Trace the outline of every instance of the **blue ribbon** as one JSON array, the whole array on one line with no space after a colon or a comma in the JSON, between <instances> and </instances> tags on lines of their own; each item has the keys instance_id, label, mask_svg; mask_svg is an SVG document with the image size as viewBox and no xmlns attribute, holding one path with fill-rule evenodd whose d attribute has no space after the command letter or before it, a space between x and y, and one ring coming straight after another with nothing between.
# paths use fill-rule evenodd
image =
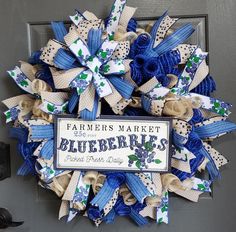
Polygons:
<instances>
[{"instance_id":1,"label":"blue ribbon","mask_svg":"<svg viewBox=\"0 0 236 232\"><path fill-rule=\"evenodd\" d=\"M127 28L127 32L136 32L137 26L137 21L133 18L131 18L128 23Z\"/></svg>"},{"instance_id":2,"label":"blue ribbon","mask_svg":"<svg viewBox=\"0 0 236 232\"><path fill-rule=\"evenodd\" d=\"M94 110L90 111L87 109L85 109L80 112L80 116L83 120L92 121L96 120L97 112L98 108L99 98L97 93L95 93L95 95L93 109Z\"/></svg>"},{"instance_id":3,"label":"blue ribbon","mask_svg":"<svg viewBox=\"0 0 236 232\"><path fill-rule=\"evenodd\" d=\"M214 161L210 154L208 153L204 147L202 142L199 136L194 129L190 134L189 137L188 141L185 145L186 148L193 153L196 157L200 156L201 157L206 157L209 161L206 166L207 169L210 175L211 179L212 180L219 177L220 175L219 171L216 166ZM194 169L193 171L196 171L198 166L197 167L195 161L194 163L194 167L191 167L191 160L190 162L190 167ZM200 166L200 163L199 164Z\"/></svg>"},{"instance_id":4,"label":"blue ribbon","mask_svg":"<svg viewBox=\"0 0 236 232\"><path fill-rule=\"evenodd\" d=\"M127 107L124 112L124 115L127 116L148 116L148 114L142 109L141 108Z\"/></svg>"},{"instance_id":5,"label":"blue ribbon","mask_svg":"<svg viewBox=\"0 0 236 232\"><path fill-rule=\"evenodd\" d=\"M194 29L190 23L189 23L176 30L174 33L169 36L153 49L158 55L160 55L171 50L175 48L180 44L187 40L195 30Z\"/></svg>"},{"instance_id":6,"label":"blue ribbon","mask_svg":"<svg viewBox=\"0 0 236 232\"><path fill-rule=\"evenodd\" d=\"M172 130L172 140L174 145L178 148L183 148L185 143L186 143L186 138L183 136L175 132L175 130Z\"/></svg>"},{"instance_id":7,"label":"blue ribbon","mask_svg":"<svg viewBox=\"0 0 236 232\"><path fill-rule=\"evenodd\" d=\"M20 143L27 143L28 137L28 129L26 128L14 127L10 129L10 137L13 138L17 139Z\"/></svg>"},{"instance_id":8,"label":"blue ribbon","mask_svg":"<svg viewBox=\"0 0 236 232\"><path fill-rule=\"evenodd\" d=\"M195 131L201 139L205 139L209 137L213 137L218 135L231 132L234 130L236 130L236 124L228 121L218 121L207 125L203 125L199 127L195 127L194 129Z\"/></svg>"},{"instance_id":9,"label":"blue ribbon","mask_svg":"<svg viewBox=\"0 0 236 232\"><path fill-rule=\"evenodd\" d=\"M24 160L24 162L18 170L17 173L17 175L21 175L26 176L24 175L32 174L32 175L36 174L35 167L36 157L33 157L32 155L37 147L38 147L40 143L36 142L32 142L30 143L18 143L17 148L17 149L19 153L22 157Z\"/></svg>"},{"instance_id":10,"label":"blue ribbon","mask_svg":"<svg viewBox=\"0 0 236 232\"><path fill-rule=\"evenodd\" d=\"M56 66L57 67L61 69L67 70L70 69L74 68L79 67L79 63L78 63L76 58L69 52L62 48L60 48L57 52L55 56L53 61Z\"/></svg>"},{"instance_id":11,"label":"blue ribbon","mask_svg":"<svg viewBox=\"0 0 236 232\"><path fill-rule=\"evenodd\" d=\"M198 109L193 109L193 116L189 122L190 124L194 124L202 122L204 119L204 118L200 110Z\"/></svg>"},{"instance_id":12,"label":"blue ribbon","mask_svg":"<svg viewBox=\"0 0 236 232\"><path fill-rule=\"evenodd\" d=\"M32 134L31 138L34 140L38 140L53 139L54 136L53 125L51 124L47 125L33 125L31 126Z\"/></svg>"},{"instance_id":13,"label":"blue ribbon","mask_svg":"<svg viewBox=\"0 0 236 232\"><path fill-rule=\"evenodd\" d=\"M54 153L53 151L54 145L54 140L50 140L46 142L42 148L40 152L40 156L45 159L50 160L52 157Z\"/></svg>"},{"instance_id":14,"label":"blue ribbon","mask_svg":"<svg viewBox=\"0 0 236 232\"><path fill-rule=\"evenodd\" d=\"M130 206L125 205L125 204L122 197L119 197L114 207L114 210L117 215L122 216L130 216L138 226L143 226L147 224L148 224L148 220L138 213L146 206L146 204L142 204L138 202L137 201L134 205Z\"/></svg>"},{"instance_id":15,"label":"blue ribbon","mask_svg":"<svg viewBox=\"0 0 236 232\"><path fill-rule=\"evenodd\" d=\"M128 81L124 80L119 77L114 76L110 76L109 79L109 80L115 88L121 95L122 97L126 99L130 99L131 96L134 89L134 85L133 87Z\"/></svg>"},{"instance_id":16,"label":"blue ribbon","mask_svg":"<svg viewBox=\"0 0 236 232\"><path fill-rule=\"evenodd\" d=\"M167 12L163 12L165 13L156 21L152 27L152 29L150 33L152 40L152 48L155 42L156 35L161 23L165 16L166 18L168 11L165 11Z\"/></svg>"},{"instance_id":17,"label":"blue ribbon","mask_svg":"<svg viewBox=\"0 0 236 232\"><path fill-rule=\"evenodd\" d=\"M126 179L126 183L128 187L137 200L138 202L143 203L144 198L151 195L150 194L150 193L139 177L132 173L125 173Z\"/></svg>"},{"instance_id":18,"label":"blue ribbon","mask_svg":"<svg viewBox=\"0 0 236 232\"><path fill-rule=\"evenodd\" d=\"M210 96L211 93L216 90L216 84L213 78L209 75L201 82L201 83L192 90L190 91L192 92L207 96Z\"/></svg>"},{"instance_id":19,"label":"blue ribbon","mask_svg":"<svg viewBox=\"0 0 236 232\"><path fill-rule=\"evenodd\" d=\"M91 29L88 34L88 40L87 44L89 49L92 56L96 54L97 50L98 50L102 43L102 30L100 29L94 30L96 29Z\"/></svg>"},{"instance_id":20,"label":"blue ribbon","mask_svg":"<svg viewBox=\"0 0 236 232\"><path fill-rule=\"evenodd\" d=\"M108 224L113 223L116 215L116 213L113 207L108 214L103 218L103 221Z\"/></svg>"},{"instance_id":21,"label":"blue ribbon","mask_svg":"<svg viewBox=\"0 0 236 232\"><path fill-rule=\"evenodd\" d=\"M112 173L108 173L107 176L106 180L103 186L91 202L92 205L94 205L98 206L100 212L102 210L108 202L112 197L115 191L120 185L124 183L125 179L125 177L124 173L116 172Z\"/></svg>"},{"instance_id":22,"label":"blue ribbon","mask_svg":"<svg viewBox=\"0 0 236 232\"><path fill-rule=\"evenodd\" d=\"M64 37L67 33L66 27L65 26L63 22L51 22L51 26L54 33L54 35L56 39L57 40L63 43L64 41Z\"/></svg>"},{"instance_id":23,"label":"blue ribbon","mask_svg":"<svg viewBox=\"0 0 236 232\"><path fill-rule=\"evenodd\" d=\"M203 155L199 153L195 153L196 158L190 160L189 165L190 163L191 173L184 172L179 170L175 168L173 168L172 167L171 172L175 175L182 181L188 178L190 178L195 175L195 174L197 171L199 166L200 166L204 159L204 156Z\"/></svg>"},{"instance_id":24,"label":"blue ribbon","mask_svg":"<svg viewBox=\"0 0 236 232\"><path fill-rule=\"evenodd\" d=\"M68 103L68 109L69 113L72 113L78 104L80 96L79 98L79 96L76 89L73 89L72 91L72 95L71 95L69 100Z\"/></svg>"},{"instance_id":25,"label":"blue ribbon","mask_svg":"<svg viewBox=\"0 0 236 232\"><path fill-rule=\"evenodd\" d=\"M39 64L40 65L40 69L35 73L35 77L44 81L49 84L52 88L53 90L55 89L54 84L54 83L51 72L49 68L49 65L43 62L40 58L42 51L36 51L32 53L28 61L30 64L35 65Z\"/></svg>"},{"instance_id":26,"label":"blue ribbon","mask_svg":"<svg viewBox=\"0 0 236 232\"><path fill-rule=\"evenodd\" d=\"M142 54L147 50L151 50L151 40L150 36L145 33L141 34L140 34L130 47L130 50L129 57L133 59L136 55Z\"/></svg>"}]
</instances>

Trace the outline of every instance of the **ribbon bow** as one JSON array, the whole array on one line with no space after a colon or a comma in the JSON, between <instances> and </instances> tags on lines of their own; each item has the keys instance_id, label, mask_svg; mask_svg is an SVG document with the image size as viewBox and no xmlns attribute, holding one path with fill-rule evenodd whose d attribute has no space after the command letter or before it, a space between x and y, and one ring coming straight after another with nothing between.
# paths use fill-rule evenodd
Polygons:
<instances>
[{"instance_id":1,"label":"ribbon bow","mask_svg":"<svg viewBox=\"0 0 236 232\"><path fill-rule=\"evenodd\" d=\"M123 63L121 60L111 60L111 57L116 48L118 44L117 42L105 40L101 46L98 50L95 55L91 55L88 47L83 40L79 38L72 43L69 47L74 54L83 66L85 66L85 70L80 73L70 84L71 87L76 87L78 95L84 92L84 91L90 84L92 82L95 88L97 93L100 97L104 97L112 93L112 88L108 81L105 77L105 75L112 75L123 74L125 71Z\"/></svg>"}]
</instances>

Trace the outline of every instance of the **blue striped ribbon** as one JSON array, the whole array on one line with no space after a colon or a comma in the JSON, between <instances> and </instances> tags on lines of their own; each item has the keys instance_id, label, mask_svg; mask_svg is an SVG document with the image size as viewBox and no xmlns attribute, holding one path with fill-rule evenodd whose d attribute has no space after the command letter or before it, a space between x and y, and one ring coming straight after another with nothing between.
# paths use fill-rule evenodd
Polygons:
<instances>
[{"instance_id":1,"label":"blue striped ribbon","mask_svg":"<svg viewBox=\"0 0 236 232\"><path fill-rule=\"evenodd\" d=\"M128 187L137 200L138 202L143 203L143 202L146 197L151 195L151 194L145 186L139 177L132 173L125 173L126 177L126 183Z\"/></svg>"},{"instance_id":2,"label":"blue striped ribbon","mask_svg":"<svg viewBox=\"0 0 236 232\"><path fill-rule=\"evenodd\" d=\"M78 94L76 89L74 89L76 88L72 89L72 94L68 102L68 109L69 113L72 113L75 108L78 104L80 96Z\"/></svg>"},{"instance_id":3,"label":"blue striped ribbon","mask_svg":"<svg viewBox=\"0 0 236 232\"><path fill-rule=\"evenodd\" d=\"M96 29L91 29L88 34L88 40L87 44L89 48L89 50L91 54L91 55L95 55L100 46L101 46L102 42L102 30L100 29L94 30Z\"/></svg>"},{"instance_id":4,"label":"blue striped ribbon","mask_svg":"<svg viewBox=\"0 0 236 232\"><path fill-rule=\"evenodd\" d=\"M187 40L195 30L194 29L190 23L189 23L176 30L174 33L169 36L164 40L157 46L153 49L159 55L169 51L175 48L180 44Z\"/></svg>"},{"instance_id":5,"label":"blue striped ribbon","mask_svg":"<svg viewBox=\"0 0 236 232\"><path fill-rule=\"evenodd\" d=\"M103 221L108 224L113 223L116 215L116 213L113 207L108 214L103 218Z\"/></svg>"},{"instance_id":6,"label":"blue striped ribbon","mask_svg":"<svg viewBox=\"0 0 236 232\"><path fill-rule=\"evenodd\" d=\"M52 157L54 153L53 152L54 144L54 140L50 140L46 142L42 148L40 152L41 157L45 159L50 160Z\"/></svg>"},{"instance_id":7,"label":"blue striped ribbon","mask_svg":"<svg viewBox=\"0 0 236 232\"><path fill-rule=\"evenodd\" d=\"M130 99L131 96L134 89L134 85L133 87L128 81L124 80L119 77L114 76L110 76L109 79L109 80L115 88L121 95L123 97L126 99Z\"/></svg>"},{"instance_id":8,"label":"blue striped ribbon","mask_svg":"<svg viewBox=\"0 0 236 232\"><path fill-rule=\"evenodd\" d=\"M51 139L54 137L53 125L51 124L47 125L33 125L31 126L32 134L31 138L34 140L38 140Z\"/></svg>"},{"instance_id":9,"label":"blue striped ribbon","mask_svg":"<svg viewBox=\"0 0 236 232\"><path fill-rule=\"evenodd\" d=\"M57 52L55 56L53 61L56 66L57 67L61 69L66 70L74 68L79 67L79 65L76 58L70 53L69 52L62 48L60 48Z\"/></svg>"},{"instance_id":10,"label":"blue striped ribbon","mask_svg":"<svg viewBox=\"0 0 236 232\"><path fill-rule=\"evenodd\" d=\"M219 121L206 125L204 125L199 127L195 127L194 130L198 135L201 139L205 139L209 137L213 137L221 134L231 132L234 130L236 130L236 124L228 121Z\"/></svg>"},{"instance_id":11,"label":"blue striped ribbon","mask_svg":"<svg viewBox=\"0 0 236 232\"><path fill-rule=\"evenodd\" d=\"M65 26L63 22L53 22L52 20L51 25L52 29L54 33L54 35L56 39L57 40L61 42L64 42L64 37L67 33L66 27Z\"/></svg>"},{"instance_id":12,"label":"blue striped ribbon","mask_svg":"<svg viewBox=\"0 0 236 232\"><path fill-rule=\"evenodd\" d=\"M93 110L91 111L87 110L89 109L85 109L81 111L80 112L80 116L83 120L92 121L96 120L97 113L99 100L98 95L99 94L95 93L95 97L94 101Z\"/></svg>"},{"instance_id":13,"label":"blue striped ribbon","mask_svg":"<svg viewBox=\"0 0 236 232\"><path fill-rule=\"evenodd\" d=\"M98 206L98 207L100 211L104 209L105 206L109 201L112 197L115 191L120 185L124 183L125 179L125 175L124 173L116 172L109 172L108 174L107 172L106 180L103 186L91 202L92 205Z\"/></svg>"},{"instance_id":14,"label":"blue striped ribbon","mask_svg":"<svg viewBox=\"0 0 236 232\"><path fill-rule=\"evenodd\" d=\"M155 43L156 35L161 23L165 16L166 18L168 11L166 11L154 24L152 27L150 34L152 39L152 48L154 44Z\"/></svg>"}]
</instances>

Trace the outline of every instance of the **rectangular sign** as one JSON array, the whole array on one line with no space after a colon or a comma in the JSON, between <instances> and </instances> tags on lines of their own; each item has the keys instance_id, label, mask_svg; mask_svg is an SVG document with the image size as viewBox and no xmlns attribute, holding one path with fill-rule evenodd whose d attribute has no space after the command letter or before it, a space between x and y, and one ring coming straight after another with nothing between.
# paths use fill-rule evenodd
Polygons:
<instances>
[{"instance_id":1,"label":"rectangular sign","mask_svg":"<svg viewBox=\"0 0 236 232\"><path fill-rule=\"evenodd\" d=\"M81 170L100 170L129 171L138 172L142 171L159 172L165 172L169 171L170 163L170 154L171 142L170 138L171 124L171 120L166 118L142 117L123 117L117 116L113 117L105 116L95 121L84 121L77 118L63 116L56 118L55 129L56 139L54 148L56 157L55 162L55 168L72 170L76 169Z\"/></svg>"}]
</instances>

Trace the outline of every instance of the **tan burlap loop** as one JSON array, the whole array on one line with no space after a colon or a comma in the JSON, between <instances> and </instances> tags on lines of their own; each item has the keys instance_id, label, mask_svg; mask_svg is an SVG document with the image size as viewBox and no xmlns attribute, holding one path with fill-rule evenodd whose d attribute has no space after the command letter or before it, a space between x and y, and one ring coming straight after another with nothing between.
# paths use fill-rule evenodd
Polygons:
<instances>
[{"instance_id":1,"label":"tan burlap loop","mask_svg":"<svg viewBox=\"0 0 236 232\"><path fill-rule=\"evenodd\" d=\"M31 86L34 93L41 95L41 91L43 91L52 92L52 88L44 81L39 79L35 79L35 81L34 79Z\"/></svg>"},{"instance_id":2,"label":"tan burlap loop","mask_svg":"<svg viewBox=\"0 0 236 232\"><path fill-rule=\"evenodd\" d=\"M168 86L167 87L171 89L172 88L177 84L178 80L178 76L177 76L173 74L167 74L167 76L170 80L170 82Z\"/></svg>"},{"instance_id":3,"label":"tan burlap loop","mask_svg":"<svg viewBox=\"0 0 236 232\"><path fill-rule=\"evenodd\" d=\"M58 177L54 177L53 180L53 181L50 185L51 190L55 192L56 193L58 197L62 197L69 184L71 177L71 175L70 174L66 174Z\"/></svg>"},{"instance_id":4,"label":"tan burlap loop","mask_svg":"<svg viewBox=\"0 0 236 232\"><path fill-rule=\"evenodd\" d=\"M173 174L169 173L165 174L162 174L161 177L163 188L171 192L175 192L177 190L186 190L186 188L183 184L178 177Z\"/></svg>"},{"instance_id":5,"label":"tan burlap loop","mask_svg":"<svg viewBox=\"0 0 236 232\"><path fill-rule=\"evenodd\" d=\"M193 109L191 100L184 98L178 98L180 99L168 100L166 101L164 107L163 111L163 115L174 117L188 121L193 117Z\"/></svg>"},{"instance_id":6,"label":"tan burlap loop","mask_svg":"<svg viewBox=\"0 0 236 232\"><path fill-rule=\"evenodd\" d=\"M126 186L121 186L119 190L119 194L123 197L124 203L127 205L131 205L135 204L137 200L136 199L130 191Z\"/></svg>"},{"instance_id":7,"label":"tan burlap loop","mask_svg":"<svg viewBox=\"0 0 236 232\"><path fill-rule=\"evenodd\" d=\"M156 207L160 205L161 201L161 197L157 196L148 196L145 200L145 201L147 205L147 206Z\"/></svg>"},{"instance_id":8,"label":"tan burlap loop","mask_svg":"<svg viewBox=\"0 0 236 232\"><path fill-rule=\"evenodd\" d=\"M139 97L132 97L131 99L131 103L130 101L129 106L136 108L142 108L141 102L141 98Z\"/></svg>"},{"instance_id":9,"label":"tan burlap loop","mask_svg":"<svg viewBox=\"0 0 236 232\"><path fill-rule=\"evenodd\" d=\"M41 106L42 102L40 99L36 99L38 100L35 100L32 111L33 116L31 117L34 118L41 118L48 122L53 123L53 115L51 114L49 114L45 112L40 109L40 104Z\"/></svg>"},{"instance_id":10,"label":"tan burlap loop","mask_svg":"<svg viewBox=\"0 0 236 232\"><path fill-rule=\"evenodd\" d=\"M99 192L103 185L106 178L106 176L100 173L99 173L95 181L93 182L92 187L94 194L97 194Z\"/></svg>"}]
</instances>

